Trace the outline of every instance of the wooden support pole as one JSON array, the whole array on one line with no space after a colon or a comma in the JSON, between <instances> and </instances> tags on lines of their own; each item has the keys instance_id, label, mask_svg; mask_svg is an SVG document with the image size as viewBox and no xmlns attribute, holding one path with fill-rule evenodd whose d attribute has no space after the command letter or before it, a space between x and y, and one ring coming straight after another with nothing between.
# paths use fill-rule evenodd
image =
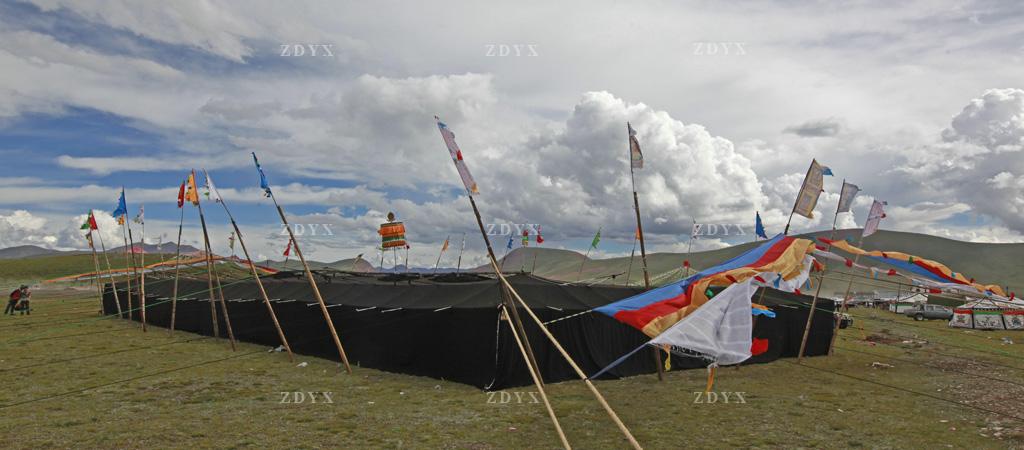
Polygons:
<instances>
[{"instance_id":1,"label":"wooden support pole","mask_svg":"<svg viewBox=\"0 0 1024 450\"><path fill-rule=\"evenodd\" d=\"M631 175L631 181L633 185L633 192L634 208L636 217L637 231L636 236L639 241L641 254L641 263L644 282L644 290L650 290L650 278L646 258L645 243L637 191L635 186L634 173L631 163L630 169ZM651 353L655 363L656 371L659 381L664 381L664 369L661 357L659 347L651 347Z\"/></svg>"},{"instance_id":2,"label":"wooden support pole","mask_svg":"<svg viewBox=\"0 0 1024 450\"><path fill-rule=\"evenodd\" d=\"M512 319L513 331L520 334L533 368L537 371L535 375L542 385L544 384L543 376L541 372L524 327L515 304L511 299L510 291L506 288L502 288L502 300ZM488 254L489 259L497 276L503 279L503 276L498 264L491 244L482 221L482 217L477 206L474 198L471 194L467 193L480 231L484 241Z\"/></svg>"},{"instance_id":3,"label":"wooden support pole","mask_svg":"<svg viewBox=\"0 0 1024 450\"><path fill-rule=\"evenodd\" d=\"M171 312L169 334L172 336L175 328L176 310L176 305L178 297L178 289L180 270L180 248L183 226L184 209L183 204L178 207L181 210L180 215L178 235L176 248L174 278L172 294Z\"/></svg>"},{"instance_id":4,"label":"wooden support pole","mask_svg":"<svg viewBox=\"0 0 1024 450\"><path fill-rule=\"evenodd\" d=\"M621 431L634 449L641 449L640 445L635 439L630 431L620 419L591 381L561 345L544 324L535 314L502 274L498 272L499 279L507 288L513 296L536 323L549 340L582 380ZM497 270L497 263L492 257L491 262L492 266Z\"/></svg>"},{"instance_id":5,"label":"wooden support pole","mask_svg":"<svg viewBox=\"0 0 1024 450\"><path fill-rule=\"evenodd\" d=\"M568 450L572 449L562 429L545 392L543 383L538 376L539 372L539 368L533 366L531 359L526 351L522 340L516 332L514 326L510 323L511 330L524 361L528 365L528 369L542 399L549 416L552 421L563 447ZM505 305L502 305L503 316L508 320L508 311Z\"/></svg>"},{"instance_id":6,"label":"wooden support pole","mask_svg":"<svg viewBox=\"0 0 1024 450\"><path fill-rule=\"evenodd\" d=\"M810 306L809 312L798 353L798 364L801 363L804 355L813 319L816 309L816 305L823 283L824 271L819 275L818 284Z\"/></svg>"},{"instance_id":7,"label":"wooden support pole","mask_svg":"<svg viewBox=\"0 0 1024 450\"><path fill-rule=\"evenodd\" d=\"M91 236L92 230L90 230L89 233L90 234L89 243L94 263L95 273L94 279L94 283L97 289L98 297L100 302L101 312L103 308L103 290L102 285L100 281L100 267L98 258Z\"/></svg>"},{"instance_id":8,"label":"wooden support pole","mask_svg":"<svg viewBox=\"0 0 1024 450\"><path fill-rule=\"evenodd\" d=\"M221 311L225 319L225 325L232 351L237 351L236 343L229 315L218 272L215 266L212 267L214 278L220 301ZM212 255L212 248L207 242L207 249Z\"/></svg>"},{"instance_id":9,"label":"wooden support pole","mask_svg":"<svg viewBox=\"0 0 1024 450\"><path fill-rule=\"evenodd\" d=\"M130 249L125 224L122 223L121 225L125 249L125 256L126 266L125 270L127 287L127 298L128 318L130 321L133 317L132 290L131 285L132 274L129 272L133 267L129 253ZM126 218L122 220L126 222Z\"/></svg>"},{"instance_id":10,"label":"wooden support pole","mask_svg":"<svg viewBox=\"0 0 1024 450\"><path fill-rule=\"evenodd\" d=\"M340 357L347 373L352 373L351 367L348 360L344 349L335 328L326 305L322 297L312 273L301 251L297 241L289 224L281 206L277 203L276 199L271 193L271 198L273 201L281 219L287 230L293 247L303 266L305 274L310 284L315 297L319 304L322 313Z\"/></svg>"},{"instance_id":11,"label":"wooden support pole","mask_svg":"<svg viewBox=\"0 0 1024 450\"><path fill-rule=\"evenodd\" d=\"M210 311L211 315L212 329L215 338L219 338L219 327L216 309L216 300L215 296L214 283L212 254L209 245L209 238L204 215L200 204L197 201L196 205L198 209L204 238L204 250L206 254L206 264L208 277L208 288Z\"/></svg>"},{"instance_id":12,"label":"wooden support pole","mask_svg":"<svg viewBox=\"0 0 1024 450\"><path fill-rule=\"evenodd\" d=\"M141 323L143 332L147 332L146 311L145 284L145 242L144 219L143 217L142 227L140 260L141 272L136 271L135 273L139 275L139 299ZM129 225L129 235L131 239L131 230ZM134 261L134 242L133 244L133 263Z\"/></svg>"},{"instance_id":13,"label":"wooden support pole","mask_svg":"<svg viewBox=\"0 0 1024 450\"><path fill-rule=\"evenodd\" d=\"M250 256L239 229L234 219L231 218L232 225L235 231L236 235L257 285L271 318L277 332L282 345L288 353L289 360L294 362L294 358L293 353L282 329L265 288L262 283L261 278L258 273L255 265Z\"/></svg>"},{"instance_id":14,"label":"wooden support pole","mask_svg":"<svg viewBox=\"0 0 1024 450\"><path fill-rule=\"evenodd\" d=\"M113 275L113 272L101 233L98 234L101 245L101 248L107 268L109 278L111 282L113 294L117 311L119 318L123 318L123 312L119 301L119 297L115 279Z\"/></svg>"}]
</instances>

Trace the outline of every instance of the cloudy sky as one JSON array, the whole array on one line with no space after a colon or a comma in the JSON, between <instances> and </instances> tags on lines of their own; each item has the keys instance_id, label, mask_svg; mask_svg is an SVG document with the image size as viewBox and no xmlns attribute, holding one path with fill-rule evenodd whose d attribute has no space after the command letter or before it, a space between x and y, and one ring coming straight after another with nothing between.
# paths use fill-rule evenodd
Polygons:
<instances>
[{"instance_id":1,"label":"cloudy sky","mask_svg":"<svg viewBox=\"0 0 1024 450\"><path fill-rule=\"evenodd\" d=\"M646 167L635 174L648 238L655 252L684 249L692 222L740 225L749 234L758 210L771 234L782 230L811 158L833 168L814 219L793 218L793 231L829 228L843 177L864 189L852 213L838 216L842 228L862 224L872 197L889 201L889 213L882 228L933 234L967 241L1024 242L1024 5L1016 1L859 1L840 6L835 2L561 2L465 3L210 1L153 2L36 0L0 2L0 208L0 247L29 244L58 248L84 248L78 227L88 209L96 209L108 244L122 239L110 216L122 185L132 212L145 203L147 242L175 240L179 216L175 200L178 185L189 169L209 169L257 256L279 258L285 244L273 205L261 195L249 152L256 151L291 221L308 227L300 241L311 258L328 261L363 253L375 259L376 228L390 210L406 222L414 264L431 265L444 238L468 233L467 254L478 264L483 250L469 205L433 120L436 113L453 129L479 186L485 223L540 224L548 247L585 249L599 226L603 231L598 256L629 253L633 224L625 123L632 122L645 152ZM205 206L216 251L227 252L227 216L213 203ZM196 246L201 238L196 210L186 207L184 241ZM698 249L751 239L731 233L697 240Z\"/></svg>"}]
</instances>

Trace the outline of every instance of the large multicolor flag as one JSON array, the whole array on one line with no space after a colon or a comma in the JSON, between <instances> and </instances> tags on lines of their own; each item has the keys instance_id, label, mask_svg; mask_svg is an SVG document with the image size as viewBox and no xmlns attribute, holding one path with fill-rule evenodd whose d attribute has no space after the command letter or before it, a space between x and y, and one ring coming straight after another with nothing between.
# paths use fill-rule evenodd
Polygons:
<instances>
[{"instance_id":1,"label":"large multicolor flag","mask_svg":"<svg viewBox=\"0 0 1024 450\"><path fill-rule=\"evenodd\" d=\"M450 152L451 157L463 182L465 188L470 195L479 194L478 186L469 171L464 161L462 153L458 145L455 141L454 133L448 128L446 124L442 123L436 115L435 117L438 127L445 143Z\"/></svg>"},{"instance_id":2,"label":"large multicolor flag","mask_svg":"<svg viewBox=\"0 0 1024 450\"><path fill-rule=\"evenodd\" d=\"M192 203L193 205L198 206L200 201L198 193L198 189L195 182L195 174L193 170L189 175L186 180L186 191L184 196L184 200Z\"/></svg>"},{"instance_id":3,"label":"large multicolor flag","mask_svg":"<svg viewBox=\"0 0 1024 450\"><path fill-rule=\"evenodd\" d=\"M127 213L127 209L124 189L122 187L122 191L118 201L118 205L112 214L117 220L119 225L123 225L125 222L125 217Z\"/></svg>"},{"instance_id":4,"label":"large multicolor flag","mask_svg":"<svg viewBox=\"0 0 1024 450\"><path fill-rule=\"evenodd\" d=\"M699 308L709 300L708 288L712 286L725 286L753 278L764 272L773 272L779 274L779 281L793 280L801 276L808 264L806 257L816 248L810 240L794 238L780 234L752 249L721 264L704 270L682 280L594 309L597 311L613 317L642 331L650 337L656 336Z\"/></svg>"},{"instance_id":5,"label":"large multicolor flag","mask_svg":"<svg viewBox=\"0 0 1024 450\"><path fill-rule=\"evenodd\" d=\"M878 200L874 200L869 212L863 231L863 236L866 237L874 234L877 230L881 220L886 217L884 210L884 206L886 206L888 202L879 202Z\"/></svg>"},{"instance_id":6,"label":"large multicolor flag","mask_svg":"<svg viewBox=\"0 0 1024 450\"><path fill-rule=\"evenodd\" d=\"M256 167L260 176L260 186L264 191L265 197L271 197L272 193L265 175L259 162L254 152L252 152L253 159Z\"/></svg>"},{"instance_id":7,"label":"large multicolor flag","mask_svg":"<svg viewBox=\"0 0 1024 450\"><path fill-rule=\"evenodd\" d=\"M755 225L755 234L757 238L768 239L765 228L764 228L759 212L756 212Z\"/></svg>"},{"instance_id":8,"label":"large multicolor flag","mask_svg":"<svg viewBox=\"0 0 1024 450\"><path fill-rule=\"evenodd\" d=\"M843 185L841 192L840 198L838 203L837 212L850 212L853 201L856 196L860 191L859 187L853 184L845 182L845 179Z\"/></svg>"},{"instance_id":9,"label":"large multicolor flag","mask_svg":"<svg viewBox=\"0 0 1024 450\"><path fill-rule=\"evenodd\" d=\"M821 192L823 192L823 175L832 175L831 171L828 167L820 165L816 160L812 160L811 165L806 175L796 200L793 211L796 214L809 218L813 218L813 212Z\"/></svg>"},{"instance_id":10,"label":"large multicolor flag","mask_svg":"<svg viewBox=\"0 0 1024 450\"><path fill-rule=\"evenodd\" d=\"M978 283L972 278L968 278L961 273L956 272L939 262L900 252L891 251L868 251L854 246L843 240L831 240L823 238L819 238L822 242L849 253L867 257L894 267L902 271L925 279L943 283L952 283L962 285L972 286L980 292L991 292L1004 297L1006 292L998 285L986 285Z\"/></svg>"},{"instance_id":11,"label":"large multicolor flag","mask_svg":"<svg viewBox=\"0 0 1024 450\"><path fill-rule=\"evenodd\" d=\"M630 152L631 169L639 169L643 168L643 157L640 146L636 137L636 132L627 121L627 127L628 131Z\"/></svg>"}]
</instances>

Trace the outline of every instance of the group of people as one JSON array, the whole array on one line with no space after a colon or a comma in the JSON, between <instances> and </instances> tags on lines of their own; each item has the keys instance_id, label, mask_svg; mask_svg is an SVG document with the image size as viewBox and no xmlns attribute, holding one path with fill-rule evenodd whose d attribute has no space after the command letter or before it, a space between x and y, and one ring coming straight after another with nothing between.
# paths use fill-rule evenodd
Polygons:
<instances>
[{"instance_id":1,"label":"group of people","mask_svg":"<svg viewBox=\"0 0 1024 450\"><path fill-rule=\"evenodd\" d=\"M30 301L31 293L27 285L22 285L10 293L9 297L9 301L4 311L4 315L8 314L13 315L18 311L22 315L31 314Z\"/></svg>"}]
</instances>

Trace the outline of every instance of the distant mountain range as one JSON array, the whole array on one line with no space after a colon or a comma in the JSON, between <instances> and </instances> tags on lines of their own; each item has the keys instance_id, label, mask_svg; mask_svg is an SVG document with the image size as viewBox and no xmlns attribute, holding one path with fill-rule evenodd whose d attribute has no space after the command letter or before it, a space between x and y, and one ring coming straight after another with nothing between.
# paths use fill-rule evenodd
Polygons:
<instances>
[{"instance_id":1,"label":"distant mountain range","mask_svg":"<svg viewBox=\"0 0 1024 450\"><path fill-rule=\"evenodd\" d=\"M85 250L70 250L68 251L49 249L33 245L24 245L0 249L0 259L14 259L29 258L47 256L89 254L92 252ZM146 254L165 253L173 253L175 250L175 244L164 244L159 247L154 244L139 244L134 245L136 249L142 249ZM200 250L190 245L181 245L181 254L195 253ZM115 254L123 253L125 248L123 245L115 248L108 249L108 253Z\"/></svg>"}]
</instances>

